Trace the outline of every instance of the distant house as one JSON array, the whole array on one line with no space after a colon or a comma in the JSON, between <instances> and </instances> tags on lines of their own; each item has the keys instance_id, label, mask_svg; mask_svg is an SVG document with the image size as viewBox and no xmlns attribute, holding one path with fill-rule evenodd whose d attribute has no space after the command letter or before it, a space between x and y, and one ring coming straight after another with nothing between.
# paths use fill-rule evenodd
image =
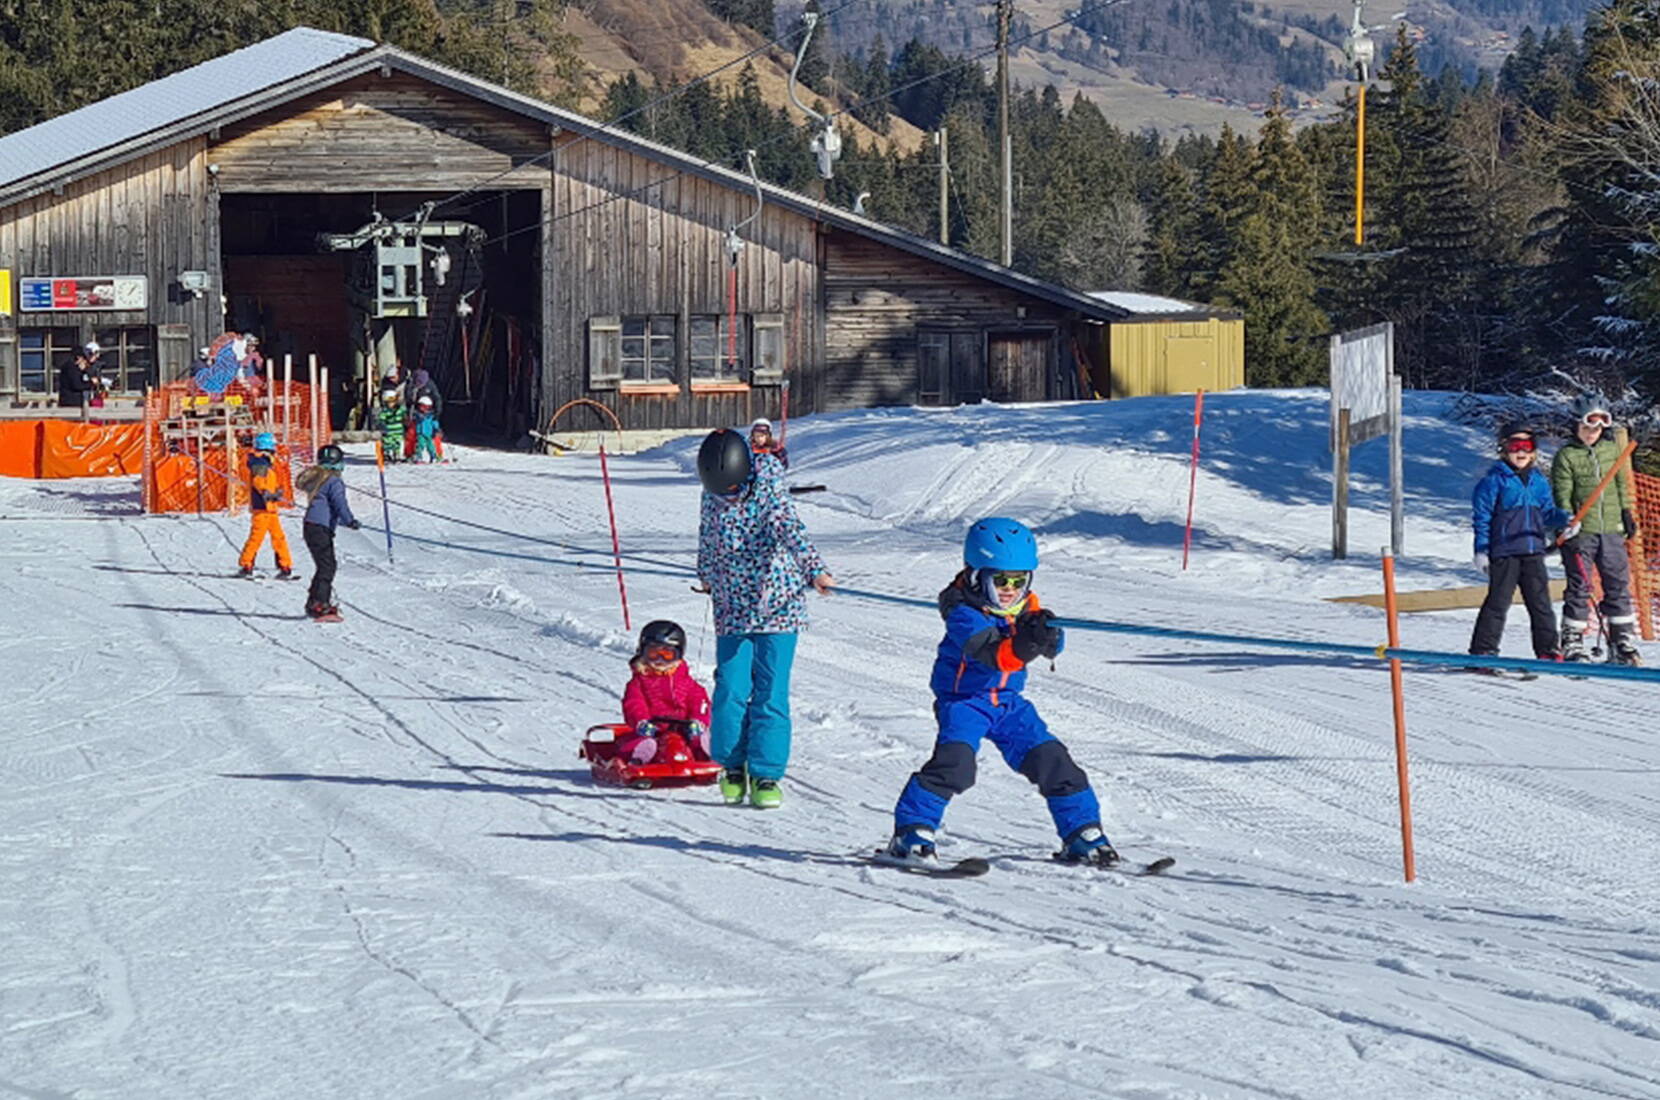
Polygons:
<instances>
[{"instance_id":1,"label":"distant house","mask_svg":"<svg viewBox=\"0 0 1660 1100\"><path fill-rule=\"evenodd\" d=\"M378 378L394 360L428 369L446 396L446 423L507 436L540 426L576 398L605 405L629 428L709 427L777 413L786 397L793 413L895 404L1088 398L1091 378L1113 375L1103 360L1115 323L1146 324L1136 313L782 188L762 185L760 207L749 177L398 50L360 39L301 27L0 139L0 267L19 289L14 309L0 312L0 398L40 398L53 391L55 370L88 338L102 343L117 393L184 375L198 350L226 328L257 333L271 358L293 355L301 379L310 355L332 370L335 423L372 398ZM735 273L725 240L745 219Z\"/></svg>"},{"instance_id":2,"label":"distant house","mask_svg":"<svg viewBox=\"0 0 1660 1100\"><path fill-rule=\"evenodd\" d=\"M1241 314L1173 298L1137 292L1097 291L1090 296L1129 314L1096 334L1101 343L1090 350L1093 387L1103 397L1118 398L1153 394L1224 390L1244 386L1244 321Z\"/></svg>"}]
</instances>

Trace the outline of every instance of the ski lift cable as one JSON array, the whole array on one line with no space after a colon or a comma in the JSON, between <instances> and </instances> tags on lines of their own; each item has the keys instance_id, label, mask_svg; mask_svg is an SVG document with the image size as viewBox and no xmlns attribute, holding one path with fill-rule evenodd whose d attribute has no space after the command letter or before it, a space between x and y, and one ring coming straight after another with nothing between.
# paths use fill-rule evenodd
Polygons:
<instances>
[{"instance_id":1,"label":"ski lift cable","mask_svg":"<svg viewBox=\"0 0 1660 1100\"><path fill-rule=\"evenodd\" d=\"M730 155L707 159L690 168L677 169L660 178L626 191L621 191L548 219L550 224L583 214L614 202L637 197L700 169L727 166ZM833 118L937 79L950 75L995 53L995 45L976 54L965 57L956 64L883 93L862 98L847 107L826 116ZM1072 23L1087 14L1126 3L1130 0L1102 0L1075 10L1068 17L1008 40L1011 47L1038 37L1044 33ZM542 228L541 223L508 231L486 241L491 244ZM757 151L769 148L783 141L797 139L798 132L792 131L755 146Z\"/></svg>"},{"instance_id":2,"label":"ski lift cable","mask_svg":"<svg viewBox=\"0 0 1660 1100\"><path fill-rule=\"evenodd\" d=\"M549 160L558 152L602 135L624 122L674 99L711 80L717 76L774 48L783 46L797 35L803 33L801 28L777 36L739 56L659 95L646 103L599 125L579 132L577 137L563 145L516 164L436 202L436 208L442 208L487 188L492 184L519 170ZM833 16L866 0L845 0L841 5L821 14L817 18L827 21ZM473 203L454 212L461 213L471 209L480 203ZM490 201L487 196L479 202Z\"/></svg>"}]
</instances>

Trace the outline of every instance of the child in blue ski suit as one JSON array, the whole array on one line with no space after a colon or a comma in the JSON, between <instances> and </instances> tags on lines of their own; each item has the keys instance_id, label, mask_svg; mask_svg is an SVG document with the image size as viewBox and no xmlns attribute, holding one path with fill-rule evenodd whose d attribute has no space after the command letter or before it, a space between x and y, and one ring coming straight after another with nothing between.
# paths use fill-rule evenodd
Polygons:
<instances>
[{"instance_id":1,"label":"child in blue ski suit","mask_svg":"<svg viewBox=\"0 0 1660 1100\"><path fill-rule=\"evenodd\" d=\"M965 569L938 596L946 633L938 647L931 682L939 731L933 755L908 781L895 808L895 828L887 855L904 861L935 860L935 836L950 798L967 790L975 781L977 753L982 739L992 741L1010 767L1027 777L1045 798L1067 860L1111 864L1119 858L1101 829L1099 804L1087 777L1023 695L1027 664L1040 657L1055 658L1064 648L1064 634L1031 591L1030 582L1039 561L1035 539L1029 528L1009 518L990 518L974 523L964 542Z\"/></svg>"},{"instance_id":2,"label":"child in blue ski suit","mask_svg":"<svg viewBox=\"0 0 1660 1100\"><path fill-rule=\"evenodd\" d=\"M435 401L432 396L424 394L417 399L415 416L409 430L414 444L407 448L412 454L415 462L438 462L444 459L442 431L435 410Z\"/></svg>"},{"instance_id":3,"label":"child in blue ski suit","mask_svg":"<svg viewBox=\"0 0 1660 1100\"><path fill-rule=\"evenodd\" d=\"M1564 539L1572 539L1579 529L1569 513L1556 505L1549 478L1535 468L1536 442L1532 431L1520 426L1501 428L1499 443L1501 457L1477 484L1472 496L1472 520L1474 539L1474 565L1489 578L1488 594L1478 614L1469 649L1473 656L1497 656L1508 612L1519 584L1531 622L1534 655L1539 659L1560 660L1545 554L1556 544L1550 533L1561 528Z\"/></svg>"},{"instance_id":4,"label":"child in blue ski suit","mask_svg":"<svg viewBox=\"0 0 1660 1100\"><path fill-rule=\"evenodd\" d=\"M702 590L711 593L717 641L715 687L711 719L711 757L724 767L718 783L724 800L732 806L747 800L756 808L778 808L790 749L789 680L798 633L807 623L804 593L810 587L826 593L834 583L781 481L782 467L769 457L753 456L743 436L731 429L711 433L700 449L697 468L703 484L697 566Z\"/></svg>"}]
</instances>

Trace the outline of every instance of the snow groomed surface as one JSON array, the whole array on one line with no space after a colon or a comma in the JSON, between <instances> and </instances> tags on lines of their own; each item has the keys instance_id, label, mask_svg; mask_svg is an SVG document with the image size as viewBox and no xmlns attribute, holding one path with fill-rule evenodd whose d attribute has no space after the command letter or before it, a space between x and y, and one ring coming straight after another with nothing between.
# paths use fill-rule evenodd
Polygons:
<instances>
[{"instance_id":1,"label":"snow groomed surface","mask_svg":"<svg viewBox=\"0 0 1660 1100\"><path fill-rule=\"evenodd\" d=\"M818 601L796 665L795 752L783 811L726 810L709 788L638 792L597 787L575 753L583 728L616 718L632 640L621 631L597 462L468 451L456 467L390 469L397 568L377 528L340 533L343 624L305 623L295 587L230 579L246 519L139 516L134 481L0 482L0 599L10 611L0 701L0 1093L47 1097L949 1097L1660 1097L1660 709L1652 687L1546 678L1526 683L1418 669L1406 675L1420 882L1401 884L1387 668L1380 660L1077 632L1054 670L1035 670L1030 695L1093 778L1126 858L1177 857L1165 876L1139 879L1059 866L1040 800L991 753L946 820L941 857L989 856L995 870L977 881L936 881L867 865L901 785L932 744L926 679L940 624L925 610L843 596ZM1191 570L1179 572L1192 403L1181 398L1045 407L873 411L814 418L790 427L794 479L830 487L796 500L831 568L848 586L928 601L951 574L964 522L1012 513L1036 527L1046 556L1036 587L1062 616L1366 646L1383 641L1381 613L1321 597L1374 590L1388 526L1384 444L1356 450L1350 561L1330 562L1325 407L1314 393L1209 396ZM714 649L703 602L688 590L697 512L692 440L611 463L634 617L684 623L697 675L708 683ZM1471 583L1466 499L1490 452L1483 434L1448 423L1443 398L1408 395L1406 588ZM1473 611L1406 617L1403 646L1447 652L1466 647ZM373 456L360 452L346 470L365 519L378 515ZM1519 607L1505 653L1527 655Z\"/></svg>"}]
</instances>

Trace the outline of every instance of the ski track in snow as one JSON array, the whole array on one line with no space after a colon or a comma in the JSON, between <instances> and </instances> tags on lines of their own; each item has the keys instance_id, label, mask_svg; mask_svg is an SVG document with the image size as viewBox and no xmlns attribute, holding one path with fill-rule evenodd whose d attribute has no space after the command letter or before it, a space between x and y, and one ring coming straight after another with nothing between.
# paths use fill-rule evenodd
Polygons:
<instances>
[{"instance_id":1,"label":"ski track in snow","mask_svg":"<svg viewBox=\"0 0 1660 1100\"><path fill-rule=\"evenodd\" d=\"M633 640L621 627L596 462L469 451L453 469L391 468L396 567L378 530L339 533L343 624L306 623L303 586L232 579L243 518L133 516L131 482L0 482L0 597L26 626L0 645L9 688L0 702L0 934L0 1093L47 1097L461 1096L1284 1097L1660 1097L1659 704L1648 686L1555 680L1518 683L1409 670L1407 700L1420 882L1402 885L1386 667L1380 664L1074 630L1056 668L1035 667L1029 694L1102 792L1109 832L1129 858L1178 857L1164 878L1138 879L1059 866L1042 801L987 747L976 787L951 807L941 854L988 854L995 870L978 881L927 880L868 865L900 787L933 742L927 678L939 625L932 612L842 596L815 600L795 672L796 747L782 812L723 808L711 788L626 793L593 786L574 750L586 725L614 720ZM1063 615L1369 645L1382 633L1378 613L1317 598L1375 588L1375 557L1326 562L1327 510L1299 463L1323 468L1324 406L1291 391L1210 396L1192 571L1179 573L1189 406L1180 398L1041 408L847 413L792 424L793 480L831 486L797 504L842 583L929 601L951 574L964 521L1002 511L1031 521L1045 546L1038 590ZM669 616L685 624L695 674L710 683L714 646L703 600L689 592L698 500L687 479L694 440L612 462L634 622ZM1439 418L1442 398L1409 394L1411 502L1403 587L1465 583L1461 503L1484 464L1484 440ZM1387 532L1383 455L1357 449L1354 545ZM1461 651L1474 613L1407 617L1407 646ZM378 484L360 460L346 471L360 518L379 528Z\"/></svg>"}]
</instances>

